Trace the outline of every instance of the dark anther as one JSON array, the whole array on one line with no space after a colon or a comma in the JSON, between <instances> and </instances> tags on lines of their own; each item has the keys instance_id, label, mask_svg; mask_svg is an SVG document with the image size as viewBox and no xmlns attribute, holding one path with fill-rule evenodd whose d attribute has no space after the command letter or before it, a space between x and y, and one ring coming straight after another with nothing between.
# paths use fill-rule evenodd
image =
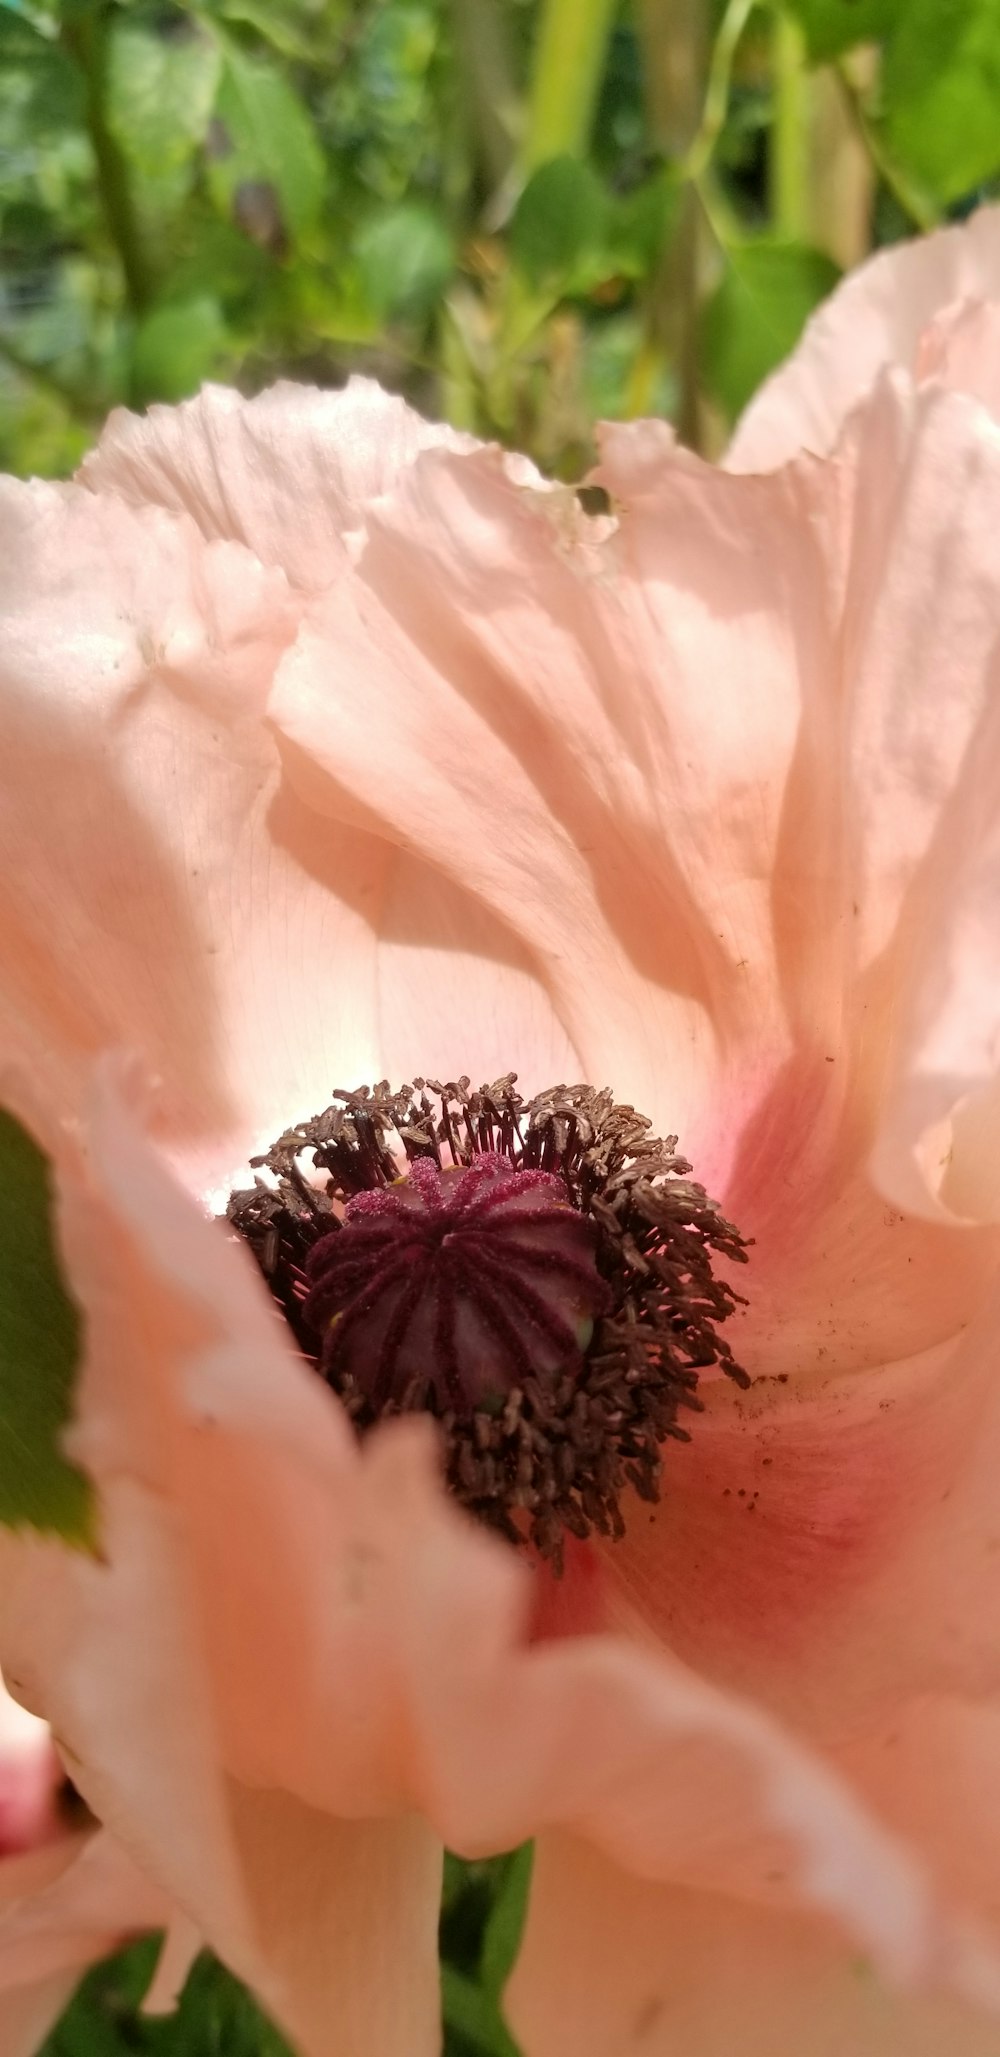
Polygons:
<instances>
[{"instance_id":1,"label":"dark anther","mask_svg":"<svg viewBox=\"0 0 1000 2057\"><path fill-rule=\"evenodd\" d=\"M630 1488L648 1503L660 1498L663 1442L690 1438L679 1414L699 1408L698 1371L715 1362L741 1386L749 1383L717 1329L742 1297L712 1271L712 1254L745 1262L746 1244L689 1174L674 1138L654 1139L645 1117L586 1086L557 1087L524 1101L512 1075L474 1092L468 1079L336 1092L326 1112L289 1130L256 1162L256 1186L231 1196L227 1217L249 1244L301 1347L342 1398L360 1433L388 1415L426 1408L442 1422L449 1485L464 1505L516 1541L526 1535L558 1566L564 1533L622 1535L621 1496Z\"/></svg>"}]
</instances>

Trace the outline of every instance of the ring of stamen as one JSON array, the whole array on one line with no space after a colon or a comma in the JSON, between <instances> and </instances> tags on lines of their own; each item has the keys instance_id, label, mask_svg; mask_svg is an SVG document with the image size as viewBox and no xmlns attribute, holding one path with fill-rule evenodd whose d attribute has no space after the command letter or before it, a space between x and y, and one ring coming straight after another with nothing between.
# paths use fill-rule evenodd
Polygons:
<instances>
[{"instance_id":1,"label":"ring of stamen","mask_svg":"<svg viewBox=\"0 0 1000 2057\"><path fill-rule=\"evenodd\" d=\"M660 1497L663 1442L690 1438L678 1415L699 1408L698 1373L713 1362L741 1385L750 1383L718 1330L742 1296L712 1270L713 1255L744 1263L747 1245L696 1183L673 1138L657 1139L644 1116L587 1086L556 1087L525 1101L512 1074L475 1092L467 1078L338 1091L324 1113L289 1130L256 1163L257 1185L231 1196L227 1217L245 1238L304 1352L338 1392L361 1434L386 1415L426 1408L442 1423L448 1484L471 1511L515 1540L527 1535L558 1566L564 1534L623 1533L622 1496L629 1487L649 1502Z\"/></svg>"}]
</instances>

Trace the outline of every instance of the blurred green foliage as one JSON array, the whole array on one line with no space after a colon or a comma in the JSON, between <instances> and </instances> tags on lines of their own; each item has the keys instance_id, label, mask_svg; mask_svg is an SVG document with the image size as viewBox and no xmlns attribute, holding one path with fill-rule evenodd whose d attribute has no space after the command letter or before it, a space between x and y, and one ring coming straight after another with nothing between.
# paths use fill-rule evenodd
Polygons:
<instances>
[{"instance_id":1,"label":"blurred green foliage","mask_svg":"<svg viewBox=\"0 0 1000 2057\"><path fill-rule=\"evenodd\" d=\"M60 1442L69 1418L80 1350L81 1318L63 1283L55 1247L52 1184L48 1163L33 1137L9 1111L0 1107L0 1481L0 1524L16 1529L24 1526L59 1535L81 1549L96 1547L96 1506L88 1478L63 1455Z\"/></svg>"},{"instance_id":2,"label":"blurred green foliage","mask_svg":"<svg viewBox=\"0 0 1000 2057\"><path fill-rule=\"evenodd\" d=\"M176 401L214 377L252 392L279 375L330 383L367 370L429 412L527 449L549 468L571 476L591 459L593 419L661 411L689 442L714 452L757 383L791 346L813 305L872 245L969 209L1000 175L1000 8L995 0L0 0L0 462L19 471L69 471L112 405Z\"/></svg>"}]
</instances>

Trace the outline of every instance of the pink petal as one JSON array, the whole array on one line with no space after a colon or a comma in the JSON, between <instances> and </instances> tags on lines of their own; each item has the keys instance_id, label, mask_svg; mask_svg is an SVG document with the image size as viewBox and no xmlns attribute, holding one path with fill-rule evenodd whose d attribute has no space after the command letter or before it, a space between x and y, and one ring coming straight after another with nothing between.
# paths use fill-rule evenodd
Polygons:
<instances>
[{"instance_id":1,"label":"pink petal","mask_svg":"<svg viewBox=\"0 0 1000 2057\"><path fill-rule=\"evenodd\" d=\"M358 1908L358 1926L341 1938L356 1986L358 2057L368 2020L379 2022L379 2052L431 2049L436 1850L405 1817L417 1809L448 1842L471 1853L505 1847L548 1825L572 1825L617 1859L652 1876L825 1909L901 1976L989 1981L1000 1969L936 1903L920 1860L890 1838L837 1777L776 1724L676 1663L606 1634L531 1641L531 1576L511 1551L474 1529L440 1494L426 1422L382 1430L358 1453L330 1396L287 1347L247 1261L176 1189L144 1141L121 1087L108 1075L95 1105L85 1175L61 1140L67 1262L91 1326L76 1448L101 1485L103 1563L52 1546L5 1541L1 1646L12 1677L52 1717L81 1789L153 1877L313 2053L325 2048L314 2026L345 1970L330 1951L346 1905ZM384 1995L385 1931L364 1911L385 1906L397 1989ZM359 1817L385 1813L402 1818L365 1828ZM287 1927L274 1903L288 1894Z\"/></svg>"},{"instance_id":2,"label":"pink petal","mask_svg":"<svg viewBox=\"0 0 1000 2057\"><path fill-rule=\"evenodd\" d=\"M1000 297L1000 209L984 207L967 222L883 251L850 275L811 319L794 354L756 394L737 427L725 460L729 469L740 472L771 471L804 449L824 454L832 450L849 411L872 389L883 366L896 365L908 372L916 367L922 331L952 302Z\"/></svg>"},{"instance_id":3,"label":"pink petal","mask_svg":"<svg viewBox=\"0 0 1000 2057\"><path fill-rule=\"evenodd\" d=\"M58 1831L57 1793L64 1777L46 1724L27 1712L13 1700L0 1683L0 1861L13 1852L26 1850L52 1838Z\"/></svg>"},{"instance_id":4,"label":"pink petal","mask_svg":"<svg viewBox=\"0 0 1000 2057\"><path fill-rule=\"evenodd\" d=\"M77 1981L75 1973L60 1972L36 1986L0 1993L0 2044L6 2057L34 2057L68 2004Z\"/></svg>"},{"instance_id":5,"label":"pink petal","mask_svg":"<svg viewBox=\"0 0 1000 2057\"><path fill-rule=\"evenodd\" d=\"M771 951L766 881L778 826L782 776L794 744L796 637L819 633L804 611L787 617L782 550L813 592L815 555L792 501L775 507L775 556L765 563L749 541L747 492L708 473L671 477L669 510L659 508L658 589L641 559L642 523L601 545L555 496L516 484L499 455L425 453L369 515L361 561L315 606L278 674L270 710L289 746L288 771L305 796L337 821L363 807L378 832L467 890L517 937L545 984L586 1071L668 1123L684 1115L685 1141L707 1125L704 1101L720 1042L769 1005L767 962L756 985L744 966L752 942L754 966ZM738 690L731 669L731 631L712 604L723 585L756 607L740 649L754 686ZM705 553L698 530L705 500L718 555Z\"/></svg>"},{"instance_id":6,"label":"pink petal","mask_svg":"<svg viewBox=\"0 0 1000 2057\"><path fill-rule=\"evenodd\" d=\"M203 543L190 521L72 489L8 484L0 490L5 601L0 722L4 782L0 914L7 1000L0 1051L30 1070L56 1105L74 1106L83 1067L97 1048L124 1040L140 1051L166 1084L159 1117L193 1183L227 1190L232 1169L296 1118L326 1106L332 1087L383 1076L387 1057L411 1075L437 1066L503 1071L497 1049L515 1012L537 1016L539 1043L561 1066L566 1049L519 946L468 904L460 889L426 892L397 853L354 822L336 828L298 801L259 718L272 667L294 624L284 580L230 542ZM415 1000L414 948L423 940L436 952L437 985ZM462 998L484 1029L463 1025Z\"/></svg>"},{"instance_id":7,"label":"pink petal","mask_svg":"<svg viewBox=\"0 0 1000 2057\"><path fill-rule=\"evenodd\" d=\"M95 451L84 460L79 477L96 492L115 494L137 506L154 505L191 515L206 538L226 538L246 544L264 564L281 566L296 587L324 587L335 576L362 507L392 486L421 449L438 445L454 449L473 447L472 439L444 426L429 423L368 379L353 378L342 392L329 392L283 381L249 402L231 390L210 386L180 407L154 406L142 417L115 410Z\"/></svg>"},{"instance_id":8,"label":"pink petal","mask_svg":"<svg viewBox=\"0 0 1000 2057\"><path fill-rule=\"evenodd\" d=\"M341 824L358 816L513 930L544 980L584 1071L678 1132L698 1171L755 1239L751 1371L780 1370L825 1350L846 1366L910 1354L954 1333L981 1291L994 1248L967 1240L941 1265L933 1235L914 1215L949 1218L907 1162L921 1141L893 1114L891 1187L907 1217L899 1224L864 1173L883 1098L910 1094L917 1073L915 968L926 934L928 977L941 959L936 930L963 885L950 854L958 834L977 843L980 811L968 819L962 765L988 780L993 624L1000 595L989 540L1000 473L981 413L956 395L884 391L875 397L835 469L803 464L763 481L717 474L677 451L652 424L606 431L602 475L618 510L615 533L589 528L554 496L517 484L498 455L425 452L369 513L356 565L313 607L278 670L270 710L286 741L288 776L316 812ZM964 1016L966 1036L982 1051L995 1035L994 981L985 976ZM379 776L371 780L373 721L378 720ZM887 1009L898 1027L894 1051L881 1025Z\"/></svg>"},{"instance_id":9,"label":"pink petal","mask_svg":"<svg viewBox=\"0 0 1000 2057\"><path fill-rule=\"evenodd\" d=\"M525 1944L508 1993L507 2013L526 2057L620 2057L631 2050L648 2057L873 2057L993 2057L996 2029L970 2006L931 1995L904 1993L884 1979L868 1957L849 1948L823 1923L740 1903L724 1895L656 1886L626 1875L573 1836L546 1837L538 1846Z\"/></svg>"},{"instance_id":10,"label":"pink petal","mask_svg":"<svg viewBox=\"0 0 1000 2057\"><path fill-rule=\"evenodd\" d=\"M113 1952L126 1938L166 1925L171 1913L169 1904L106 1831L86 1832L68 1836L31 1856L5 1860L0 1867L0 1989L2 1993L72 1970L78 1979L92 1962Z\"/></svg>"},{"instance_id":11,"label":"pink petal","mask_svg":"<svg viewBox=\"0 0 1000 2057\"><path fill-rule=\"evenodd\" d=\"M440 1843L424 1823L410 1816L378 1821L344 1821L308 1808L285 1793L231 1787L234 1831L259 1935L266 1939L263 1978L260 1955L245 1967L245 1975L257 1978L259 1994L308 2057L438 2057L440 2044L437 1942L442 1860Z\"/></svg>"},{"instance_id":12,"label":"pink petal","mask_svg":"<svg viewBox=\"0 0 1000 2057\"><path fill-rule=\"evenodd\" d=\"M996 421L1000 416L1000 371L998 367L998 346L1000 342L1000 306L995 303L961 302L951 306L933 320L921 336L916 355L916 373L919 380L938 379L949 387L979 400Z\"/></svg>"},{"instance_id":13,"label":"pink petal","mask_svg":"<svg viewBox=\"0 0 1000 2057\"><path fill-rule=\"evenodd\" d=\"M837 1750L837 1761L848 1777L893 1828L915 1840L930 1856L942 1887L953 1901L976 1909L996 1934L1000 1919L1000 1709L995 1691L969 1695L939 1691L915 1693L891 1709L881 1723L854 1735Z\"/></svg>"},{"instance_id":14,"label":"pink petal","mask_svg":"<svg viewBox=\"0 0 1000 2057\"><path fill-rule=\"evenodd\" d=\"M168 1904L106 1832L66 1834L30 1854L0 1860L0 2045L5 2057L31 2057L62 2013L82 1975L95 1960L111 1953L129 1936L164 1925L171 1913Z\"/></svg>"},{"instance_id":15,"label":"pink petal","mask_svg":"<svg viewBox=\"0 0 1000 2057\"><path fill-rule=\"evenodd\" d=\"M634 1508L624 1541L602 1553L607 1584L683 1658L723 1684L751 1692L806 1732L832 1742L882 1723L911 1698L936 1689L994 1693L1000 1684L990 1628L996 1597L991 1493L1000 1427L994 1396L997 1306L995 1293L965 1336L915 1357L860 1373L804 1372L781 1382L763 1378L744 1396L719 1382L710 1388L690 1446L670 1462L662 1504L655 1510Z\"/></svg>"},{"instance_id":16,"label":"pink petal","mask_svg":"<svg viewBox=\"0 0 1000 2057\"><path fill-rule=\"evenodd\" d=\"M91 1134L89 1172L74 1160L68 1137L44 1136L64 1161L67 1254L89 1325L77 1450L101 1483L102 1559L95 1563L54 1544L3 1538L3 1650L8 1676L34 1705L44 1705L79 1788L164 1891L281 2019L307 2057L326 2051L332 2010L343 2011L345 2053L365 2050L369 2029L386 2057L432 2056L437 2037L436 1923L440 1884L440 1843L405 1820L348 1827L291 1796L341 1757L337 1728L316 1698L327 1659L319 1612L336 1597L343 1493L350 1504L355 1448L334 1402L288 1344L242 1252L171 1183L109 1089ZM246 1412L251 1433L239 1434L218 1414L223 1396ZM399 1790L395 1773L378 1763L373 1776ZM129 1193L124 1217L104 1182ZM363 1746L362 1776L371 1789L370 1747ZM252 1767L255 1791L230 1773Z\"/></svg>"}]
</instances>

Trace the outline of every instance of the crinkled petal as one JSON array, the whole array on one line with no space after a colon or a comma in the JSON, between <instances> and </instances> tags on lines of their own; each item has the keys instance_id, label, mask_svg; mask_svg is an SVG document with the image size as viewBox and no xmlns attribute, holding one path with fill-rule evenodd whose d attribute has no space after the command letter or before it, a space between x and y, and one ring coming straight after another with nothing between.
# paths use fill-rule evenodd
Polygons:
<instances>
[{"instance_id":1,"label":"crinkled petal","mask_svg":"<svg viewBox=\"0 0 1000 2057\"><path fill-rule=\"evenodd\" d=\"M108 1044L129 1043L165 1081L159 1117L193 1183L226 1192L232 1172L294 1120L326 1106L332 1088L383 1076L387 1062L415 1071L511 1067L499 1057L522 1013L558 1065L567 1049L520 946L454 888L422 891L420 870L357 823L335 825L298 801L259 717L275 659L295 624L285 580L232 541L203 542L189 519L71 489L8 482L0 491L4 625L0 643L0 740L4 792L0 855L0 926L5 986L0 1055L16 1058L57 1106L72 1108L91 1054ZM413 956L425 947L434 982L418 979Z\"/></svg>"},{"instance_id":2,"label":"crinkled petal","mask_svg":"<svg viewBox=\"0 0 1000 2057\"><path fill-rule=\"evenodd\" d=\"M884 250L849 276L811 319L795 352L756 394L737 426L725 460L729 469L740 472L771 471L805 449L824 455L833 449L847 414L873 388L884 365L897 365L908 372L916 369L922 332L942 310L955 301L1000 299L1000 209L984 207L966 223Z\"/></svg>"},{"instance_id":3,"label":"crinkled petal","mask_svg":"<svg viewBox=\"0 0 1000 2057\"><path fill-rule=\"evenodd\" d=\"M51 1715L79 1785L131 1852L312 2052L321 1964L351 1846L361 1879L381 1877L396 1831L406 1854L390 1930L416 2048L433 2034L425 2011L437 1872L428 1836L397 1819L369 1839L362 1816L420 1814L452 1846L473 1854L510 1846L547 1825L573 1826L622 1863L652 1876L825 1910L898 1974L968 1980L972 1941L936 1897L921 1857L890 1837L838 1777L772 1720L703 1681L673 1658L604 1634L533 1641L531 1575L510 1549L476 1530L441 1494L428 1423L407 1422L379 1431L359 1453L332 1398L286 1344L248 1259L197 1212L149 1150L121 1082L109 1073L98 1092L84 1173L61 1148L67 1264L92 1326L74 1447L100 1486L104 1561L96 1565L53 1544L5 1544L0 1650L25 1697ZM270 1898L285 1870L279 1851L300 1847L318 1882L279 1924ZM384 1964L384 1944L357 1942L357 1962ZM341 1816L358 1816L356 1842L336 1843ZM404 2003L386 2000L383 2049Z\"/></svg>"},{"instance_id":4,"label":"crinkled petal","mask_svg":"<svg viewBox=\"0 0 1000 2057\"><path fill-rule=\"evenodd\" d=\"M919 381L934 379L979 401L995 420L1000 420L1000 305L996 302L958 302L937 316L922 334L917 350L916 374ZM995 290L1000 294L999 276Z\"/></svg>"},{"instance_id":5,"label":"crinkled petal","mask_svg":"<svg viewBox=\"0 0 1000 2057\"><path fill-rule=\"evenodd\" d=\"M852 2057L994 2057L996 2025L973 2005L927 1993L904 1991L886 1981L868 1955L849 1947L825 1924L737 1903L723 1894L677 1890L630 1878L573 1836L544 1837L537 1849L525 1942L507 1996L506 2011L525 2057L620 2057L633 2050L642 2057Z\"/></svg>"},{"instance_id":6,"label":"crinkled petal","mask_svg":"<svg viewBox=\"0 0 1000 2057\"><path fill-rule=\"evenodd\" d=\"M884 1097L911 1088L908 1005L940 878L961 889L948 855L957 835L976 838L959 786L963 768L987 780L997 571L989 544L1000 485L1000 457L981 411L959 395L883 388L853 440L828 472L806 462L773 479L732 478L696 463L650 425L606 431L601 475L618 509L615 531L593 530L550 495L516 483L496 453L425 452L370 513L357 564L313 607L278 670L270 703L292 783L324 819L358 818L477 899L528 951L585 1071L679 1135L698 1172L754 1240L748 1369L778 1373L823 1350L857 1366L915 1353L952 1334L982 1291L994 1244L952 1243L944 1265L936 1232L916 1218L952 1219L915 1177L890 1213L864 1170ZM971 1041L990 1042L994 1009L984 980L966 1026ZM371 780L372 725L377 723L379 776Z\"/></svg>"},{"instance_id":7,"label":"crinkled petal","mask_svg":"<svg viewBox=\"0 0 1000 2057\"><path fill-rule=\"evenodd\" d=\"M590 1077L636 1099L655 1118L706 1129L705 1093L719 1054L761 1003L774 1019L768 880L780 818L783 779L794 745L799 637L818 660L824 600L814 544L793 491L758 508L752 487L679 466L656 509L656 531L638 515L604 540L555 496L516 483L498 453L424 453L369 515L359 565L314 605L277 677L270 711L288 746L288 773L311 802L337 820L364 816L384 836L473 893L526 948ZM774 516L774 549L765 556L754 540L753 517ZM740 680L732 666L732 619L740 618Z\"/></svg>"},{"instance_id":8,"label":"crinkled petal","mask_svg":"<svg viewBox=\"0 0 1000 2057\"><path fill-rule=\"evenodd\" d=\"M343 391L330 392L282 381L249 402L233 390L211 386L178 407L154 406L142 417L118 409L112 414L95 451L85 459L78 476L93 490L191 515L204 536L244 542L264 564L281 566L293 584L306 589L325 586L334 577L357 526L360 509L392 485L421 449L438 445L458 449L473 447L473 439L441 425L427 423L401 400L367 379L353 377Z\"/></svg>"}]
</instances>

